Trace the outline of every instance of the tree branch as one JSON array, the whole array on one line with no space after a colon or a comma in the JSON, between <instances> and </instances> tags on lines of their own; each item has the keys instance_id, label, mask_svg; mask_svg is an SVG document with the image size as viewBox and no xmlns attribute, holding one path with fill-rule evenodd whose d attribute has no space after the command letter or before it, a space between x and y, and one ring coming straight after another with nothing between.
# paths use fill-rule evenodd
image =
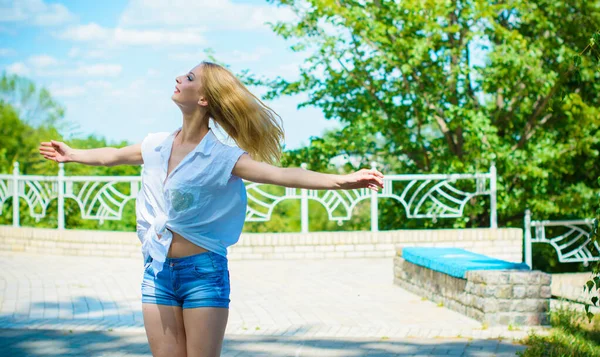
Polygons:
<instances>
[{"instance_id":1,"label":"tree branch","mask_svg":"<svg viewBox=\"0 0 600 357\"><path fill-rule=\"evenodd\" d=\"M536 125L535 121L545 108L549 102L550 98L554 95L562 81L558 80L549 93L543 99L539 99L534 106L535 108L533 115L529 119L517 144L512 147L512 151L522 148L528 140L532 137L535 132L536 128L543 124L552 117L552 113L547 115Z\"/></svg>"}]
</instances>

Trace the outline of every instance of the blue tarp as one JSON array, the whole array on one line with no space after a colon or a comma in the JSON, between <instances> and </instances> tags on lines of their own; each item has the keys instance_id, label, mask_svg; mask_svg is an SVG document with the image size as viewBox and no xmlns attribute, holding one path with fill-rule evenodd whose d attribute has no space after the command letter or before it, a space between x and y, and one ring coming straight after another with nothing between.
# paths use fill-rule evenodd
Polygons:
<instances>
[{"instance_id":1,"label":"blue tarp","mask_svg":"<svg viewBox=\"0 0 600 357\"><path fill-rule=\"evenodd\" d=\"M477 270L505 270L509 269L518 270L529 270L530 268L526 263L513 263L493 258L480 254L475 253L459 248L412 247L406 247L402 249L402 257L409 262L421 266L459 278L466 278L466 271Z\"/></svg>"}]
</instances>

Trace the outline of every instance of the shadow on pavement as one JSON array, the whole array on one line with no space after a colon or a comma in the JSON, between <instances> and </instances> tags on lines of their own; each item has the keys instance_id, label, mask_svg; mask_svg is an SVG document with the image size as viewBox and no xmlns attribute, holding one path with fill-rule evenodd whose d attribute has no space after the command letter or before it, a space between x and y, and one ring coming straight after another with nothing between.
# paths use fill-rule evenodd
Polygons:
<instances>
[{"instance_id":1,"label":"shadow on pavement","mask_svg":"<svg viewBox=\"0 0 600 357\"><path fill-rule=\"evenodd\" d=\"M474 357L493 356L502 357L515 356L516 352L525 348L508 341L452 339L451 340L425 339L378 340L372 339L344 339L250 336L226 336L222 357L247 356L251 357L264 356L353 356L385 357L394 356L455 356ZM0 331L0 345L2 345L2 356L12 357L69 356L87 356L91 357L110 356L151 356L145 334L141 333L92 331L88 332L77 331L27 330L6 329Z\"/></svg>"}]
</instances>

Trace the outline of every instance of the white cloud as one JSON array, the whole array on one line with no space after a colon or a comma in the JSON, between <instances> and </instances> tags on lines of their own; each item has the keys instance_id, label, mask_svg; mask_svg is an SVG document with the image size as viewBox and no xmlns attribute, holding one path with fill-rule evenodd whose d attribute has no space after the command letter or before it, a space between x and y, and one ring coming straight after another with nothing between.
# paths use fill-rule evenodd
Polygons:
<instances>
[{"instance_id":1,"label":"white cloud","mask_svg":"<svg viewBox=\"0 0 600 357\"><path fill-rule=\"evenodd\" d=\"M28 58L27 62L36 68L45 68L51 66L55 66L59 64L59 61L53 57L48 55L36 55Z\"/></svg>"},{"instance_id":2,"label":"white cloud","mask_svg":"<svg viewBox=\"0 0 600 357\"><path fill-rule=\"evenodd\" d=\"M86 88L78 85L72 86L50 85L49 91L50 91L53 97L77 97L85 95L87 92Z\"/></svg>"},{"instance_id":3,"label":"white cloud","mask_svg":"<svg viewBox=\"0 0 600 357\"><path fill-rule=\"evenodd\" d=\"M113 97L130 98L140 98L146 96L149 92L156 93L156 91L148 91L148 82L144 79L135 79L127 86L111 90L108 94Z\"/></svg>"},{"instance_id":4,"label":"white cloud","mask_svg":"<svg viewBox=\"0 0 600 357\"><path fill-rule=\"evenodd\" d=\"M273 53L271 49L264 47L258 47L252 52L236 50L230 52L218 53L214 54L218 60L228 64L241 63L256 62ZM206 53L202 51L197 51L193 52L173 52L168 54L168 58L172 60L187 61L199 61L206 57Z\"/></svg>"},{"instance_id":5,"label":"white cloud","mask_svg":"<svg viewBox=\"0 0 600 357\"><path fill-rule=\"evenodd\" d=\"M25 76L32 74L41 77L85 77L118 77L122 72L122 66L119 64L74 64L59 66L49 64L54 60L50 57L46 58L43 56L33 56L34 61L30 61L31 57L27 62L33 64L30 66L22 62L16 62L6 67L7 72Z\"/></svg>"},{"instance_id":6,"label":"white cloud","mask_svg":"<svg viewBox=\"0 0 600 357\"><path fill-rule=\"evenodd\" d=\"M112 83L104 80L91 80L93 81L88 81L85 83L85 87L92 89L99 89L108 90L112 88Z\"/></svg>"},{"instance_id":7,"label":"white cloud","mask_svg":"<svg viewBox=\"0 0 600 357\"><path fill-rule=\"evenodd\" d=\"M188 28L177 31L151 30L129 30L118 28L114 31L115 42L127 45L195 45L202 44L206 42L202 34L200 28Z\"/></svg>"},{"instance_id":8,"label":"white cloud","mask_svg":"<svg viewBox=\"0 0 600 357\"><path fill-rule=\"evenodd\" d=\"M80 42L105 41L109 39L110 35L110 30L106 29L95 23L90 23L86 25L79 25L70 27L65 30L58 35L59 38Z\"/></svg>"},{"instance_id":9,"label":"white cloud","mask_svg":"<svg viewBox=\"0 0 600 357\"><path fill-rule=\"evenodd\" d=\"M255 51L251 52L247 52L235 50L228 55L226 55L227 59L227 63L237 63L256 62L271 54L272 54L272 50L268 48L264 47L258 47Z\"/></svg>"},{"instance_id":10,"label":"white cloud","mask_svg":"<svg viewBox=\"0 0 600 357\"><path fill-rule=\"evenodd\" d=\"M32 25L41 26L54 26L64 24L74 20L75 16L62 4L47 4L42 0L25 0L7 1L5 0L0 2L0 22L20 22Z\"/></svg>"},{"instance_id":11,"label":"white cloud","mask_svg":"<svg viewBox=\"0 0 600 357\"><path fill-rule=\"evenodd\" d=\"M78 84L74 85L65 85L63 81L59 83L54 83L50 84L49 89L51 93L54 97L69 98L81 97L87 95L92 95L96 97L100 95L110 95L110 92L114 86L109 82L104 80L91 80L86 82L82 85Z\"/></svg>"},{"instance_id":12,"label":"white cloud","mask_svg":"<svg viewBox=\"0 0 600 357\"><path fill-rule=\"evenodd\" d=\"M74 58L97 59L106 59L110 57L106 50L96 49L88 50L84 50L74 47L69 50L68 55L69 57Z\"/></svg>"},{"instance_id":13,"label":"white cloud","mask_svg":"<svg viewBox=\"0 0 600 357\"><path fill-rule=\"evenodd\" d=\"M103 77L115 77L119 75L122 71L122 66L119 64L95 64L91 65L79 65L73 72L72 70L72 75L77 76L82 75L86 76Z\"/></svg>"},{"instance_id":14,"label":"white cloud","mask_svg":"<svg viewBox=\"0 0 600 357\"><path fill-rule=\"evenodd\" d=\"M108 47L122 45L135 45L139 46L150 45L158 46L181 45L197 45L205 43L206 41L202 33L203 29L199 27L188 27L175 30L140 30L120 28L106 28L94 23L84 25L73 26L65 30L56 36L62 39L78 42L92 42L102 46Z\"/></svg>"},{"instance_id":15,"label":"white cloud","mask_svg":"<svg viewBox=\"0 0 600 357\"><path fill-rule=\"evenodd\" d=\"M0 57L9 57L15 55L16 55L17 52L14 49L10 48L0 48Z\"/></svg>"},{"instance_id":16,"label":"white cloud","mask_svg":"<svg viewBox=\"0 0 600 357\"><path fill-rule=\"evenodd\" d=\"M24 62L16 62L6 67L6 71L9 73L14 74L21 76L28 76L31 71Z\"/></svg>"},{"instance_id":17,"label":"white cloud","mask_svg":"<svg viewBox=\"0 0 600 357\"><path fill-rule=\"evenodd\" d=\"M201 24L212 30L245 30L268 29L264 22L288 21L294 19L295 15L290 9L271 5L257 5L234 3L230 0L199 0L193 1L181 0L163 1L131 0L122 15L119 26L196 26Z\"/></svg>"}]
</instances>

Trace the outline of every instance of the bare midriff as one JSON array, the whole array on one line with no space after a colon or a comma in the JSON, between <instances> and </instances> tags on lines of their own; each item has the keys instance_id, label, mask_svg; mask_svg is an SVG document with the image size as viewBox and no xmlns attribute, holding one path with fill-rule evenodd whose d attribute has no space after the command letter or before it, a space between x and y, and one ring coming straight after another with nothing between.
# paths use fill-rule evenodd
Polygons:
<instances>
[{"instance_id":1,"label":"bare midriff","mask_svg":"<svg viewBox=\"0 0 600 357\"><path fill-rule=\"evenodd\" d=\"M171 231L173 236L171 244L167 256L170 258L179 258L199 254L209 251L191 242L180 235L176 233Z\"/></svg>"}]
</instances>

